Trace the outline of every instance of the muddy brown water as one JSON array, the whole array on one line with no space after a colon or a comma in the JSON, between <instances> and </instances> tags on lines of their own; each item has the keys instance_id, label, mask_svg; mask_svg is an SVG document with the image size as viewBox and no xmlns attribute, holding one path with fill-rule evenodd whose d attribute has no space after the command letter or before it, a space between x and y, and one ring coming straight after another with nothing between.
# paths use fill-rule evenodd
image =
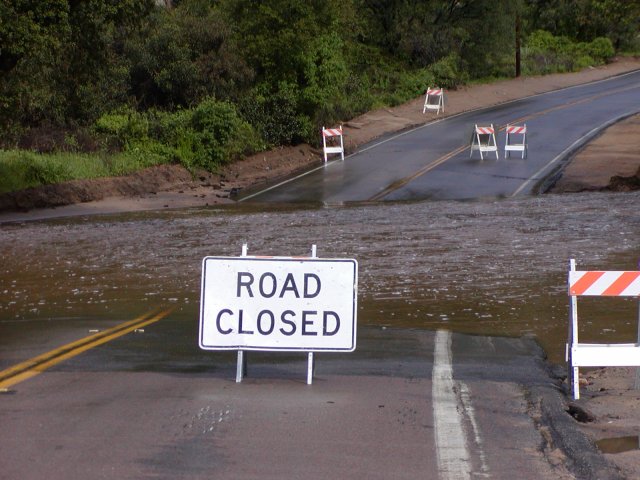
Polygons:
<instances>
[{"instance_id":1,"label":"muddy brown water","mask_svg":"<svg viewBox=\"0 0 640 480\"><path fill-rule=\"evenodd\" d=\"M240 255L242 243L247 243L251 255L306 255L315 243L320 257L357 259L359 263L359 325L433 329L444 328L460 332L510 336L535 335L552 361L563 364L568 318L567 276L568 260L575 257L579 269L637 270L640 257L640 192L619 194L595 193L467 202L428 202L333 206L311 205L266 206L246 205L83 217L0 225L0 322L26 328L44 319L50 324L91 317L98 320L129 319L158 305L176 305L176 314L197 322L202 258L208 255ZM631 342L636 340L638 304L636 299L586 299L579 300L581 340L599 342Z\"/></svg>"}]
</instances>

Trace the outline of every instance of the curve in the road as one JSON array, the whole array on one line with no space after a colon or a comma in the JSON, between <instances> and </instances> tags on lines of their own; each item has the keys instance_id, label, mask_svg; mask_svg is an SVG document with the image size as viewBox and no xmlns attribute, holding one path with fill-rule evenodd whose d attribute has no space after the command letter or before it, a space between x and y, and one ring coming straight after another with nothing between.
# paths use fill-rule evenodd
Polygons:
<instances>
[{"instance_id":1,"label":"curve in the road","mask_svg":"<svg viewBox=\"0 0 640 480\"><path fill-rule=\"evenodd\" d=\"M629 105L640 105L640 70L608 79L524 98L493 107L462 113L431 122L371 144L348 156L345 161L337 160L243 198L239 201L276 202L296 202L303 201L333 203L388 200L466 199L485 197L501 198L536 193L545 179L553 176L575 150L613 123L640 111L640 106L629 109ZM493 123L500 132L506 124L521 124L527 122L528 130L529 158L494 161L479 161L464 153L469 149L466 134L470 125Z\"/></svg>"}]
</instances>

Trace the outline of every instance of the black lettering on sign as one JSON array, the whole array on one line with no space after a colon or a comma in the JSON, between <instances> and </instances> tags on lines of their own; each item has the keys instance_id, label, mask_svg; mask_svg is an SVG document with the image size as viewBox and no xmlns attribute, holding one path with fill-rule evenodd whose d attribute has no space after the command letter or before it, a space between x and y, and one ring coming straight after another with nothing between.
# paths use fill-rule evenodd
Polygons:
<instances>
[{"instance_id":1,"label":"black lettering on sign","mask_svg":"<svg viewBox=\"0 0 640 480\"><path fill-rule=\"evenodd\" d=\"M263 274L260 278L259 282L259 286L260 294L265 298L269 298L273 297L276 292L277 288L277 281L275 275L268 272ZM271 291L265 291L265 283L270 283ZM264 282L267 277L271 281Z\"/></svg>"},{"instance_id":2,"label":"black lettering on sign","mask_svg":"<svg viewBox=\"0 0 640 480\"><path fill-rule=\"evenodd\" d=\"M264 298L271 298L278 292L278 280L274 274L270 272L266 272L261 275L258 281L258 287L260 295ZM241 298L244 294L253 299L254 295L252 288L255 278L253 274L249 272L237 272L237 279L236 297ZM303 287L303 298L314 298L318 296L321 290L321 281L318 275L311 273L305 273L303 277L304 282ZM283 298L288 292L292 293L295 298L300 298L300 292L293 273L288 273L285 278L279 293L279 298Z\"/></svg>"},{"instance_id":3,"label":"black lettering on sign","mask_svg":"<svg viewBox=\"0 0 640 480\"><path fill-rule=\"evenodd\" d=\"M302 324L301 335L306 336L316 336L319 334L316 332L307 330L308 327L313 325L314 320L310 319L308 321L307 317L313 316L317 315L317 311L302 311Z\"/></svg>"},{"instance_id":4,"label":"black lettering on sign","mask_svg":"<svg viewBox=\"0 0 640 480\"><path fill-rule=\"evenodd\" d=\"M231 310L227 309L222 309L218 314L216 318L216 325L217 329L221 334L226 335L232 333L233 330L231 328L224 330L222 329L221 322L221 318L224 313L232 315L233 313Z\"/></svg>"},{"instance_id":5,"label":"black lettering on sign","mask_svg":"<svg viewBox=\"0 0 640 480\"><path fill-rule=\"evenodd\" d=\"M292 273L289 273L286 278L283 286L279 296L282 299L286 291L292 291L294 294L296 298L300 298L298 290Z\"/></svg>"},{"instance_id":6,"label":"black lettering on sign","mask_svg":"<svg viewBox=\"0 0 640 480\"><path fill-rule=\"evenodd\" d=\"M239 327L238 333L241 334L252 334L255 332L251 330L246 330L246 332L243 328L243 310L240 310L239 313L238 327Z\"/></svg>"},{"instance_id":7,"label":"black lettering on sign","mask_svg":"<svg viewBox=\"0 0 640 480\"><path fill-rule=\"evenodd\" d=\"M275 324L275 319L274 315L271 311L267 310L263 310L258 314L257 321L257 328L260 334L264 335L268 335L274 330ZM262 320L265 316L269 318L269 329L263 329Z\"/></svg>"},{"instance_id":8,"label":"black lettering on sign","mask_svg":"<svg viewBox=\"0 0 640 480\"><path fill-rule=\"evenodd\" d=\"M304 298L313 298L317 296L320 292L321 287L321 283L320 279L317 275L310 273L306 273L304 276ZM315 291L311 291L311 283L315 283Z\"/></svg>"},{"instance_id":9,"label":"black lettering on sign","mask_svg":"<svg viewBox=\"0 0 640 480\"><path fill-rule=\"evenodd\" d=\"M253 283L254 279L253 275L248 272L238 272L237 287L237 297L241 297L241 287L245 287L250 297L254 297L251 289L251 284ZM245 279L247 280L242 280Z\"/></svg>"},{"instance_id":10,"label":"black lettering on sign","mask_svg":"<svg viewBox=\"0 0 640 480\"><path fill-rule=\"evenodd\" d=\"M325 311L323 314L323 336L333 336L339 331L340 327L340 319L337 313L330 311ZM330 332L329 328L329 316L333 317L334 324L334 328Z\"/></svg>"},{"instance_id":11,"label":"black lettering on sign","mask_svg":"<svg viewBox=\"0 0 640 480\"><path fill-rule=\"evenodd\" d=\"M281 318L281 322L291 327L290 331L283 328L278 329L283 335L288 336L295 334L296 330L296 326L295 322L286 317L294 316L295 318L295 314L292 310L287 310L282 313Z\"/></svg>"}]
</instances>

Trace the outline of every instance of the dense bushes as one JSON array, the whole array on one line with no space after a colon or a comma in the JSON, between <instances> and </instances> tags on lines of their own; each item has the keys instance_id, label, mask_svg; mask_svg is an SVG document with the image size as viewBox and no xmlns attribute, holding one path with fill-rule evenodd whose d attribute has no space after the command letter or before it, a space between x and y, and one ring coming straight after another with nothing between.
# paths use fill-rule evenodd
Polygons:
<instances>
[{"instance_id":1,"label":"dense bushes","mask_svg":"<svg viewBox=\"0 0 640 480\"><path fill-rule=\"evenodd\" d=\"M586 67L600 65L606 63L615 53L611 41L607 38L599 37L588 43L582 42L573 42L567 37L562 36L557 37L546 31L539 30L534 32L528 37L524 54L524 73L529 74L542 74L575 71Z\"/></svg>"},{"instance_id":2,"label":"dense bushes","mask_svg":"<svg viewBox=\"0 0 640 480\"><path fill-rule=\"evenodd\" d=\"M105 115L98 119L95 125L96 134L102 136L104 146L111 149L122 150L131 156L149 159L148 164L179 162L191 169L198 167L213 171L218 167L241 156L255 152L263 148L259 138L252 126L240 118L233 104L208 98L194 108L179 110L173 113L154 110L141 113L129 108Z\"/></svg>"}]
</instances>

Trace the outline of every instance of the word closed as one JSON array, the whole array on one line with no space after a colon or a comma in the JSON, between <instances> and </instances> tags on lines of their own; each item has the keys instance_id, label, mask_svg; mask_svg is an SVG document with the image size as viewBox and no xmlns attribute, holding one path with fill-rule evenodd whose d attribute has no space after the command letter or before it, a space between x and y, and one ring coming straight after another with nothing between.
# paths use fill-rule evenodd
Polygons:
<instances>
[{"instance_id":1,"label":"word closed","mask_svg":"<svg viewBox=\"0 0 640 480\"><path fill-rule=\"evenodd\" d=\"M338 351L354 351L356 342L357 261L349 259L291 258L267 257L205 257L203 261L199 340L201 349L220 350Z\"/></svg>"}]
</instances>

